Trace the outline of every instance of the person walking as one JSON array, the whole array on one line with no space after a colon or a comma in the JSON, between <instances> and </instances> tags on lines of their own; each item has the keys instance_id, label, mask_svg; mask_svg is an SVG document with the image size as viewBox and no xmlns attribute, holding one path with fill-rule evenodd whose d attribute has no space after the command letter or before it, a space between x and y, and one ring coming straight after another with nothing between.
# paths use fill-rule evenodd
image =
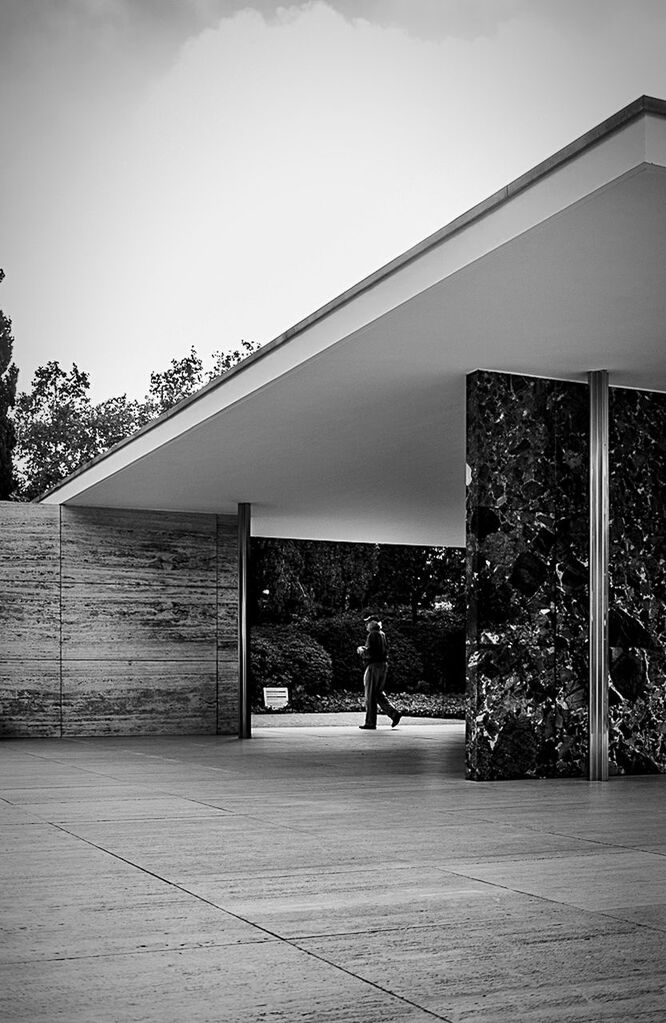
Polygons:
<instances>
[{"instance_id":1,"label":"person walking","mask_svg":"<svg viewBox=\"0 0 666 1023\"><path fill-rule=\"evenodd\" d=\"M377 705L391 718L392 727L397 727L402 715L391 705L384 692L388 667L387 640L378 620L373 617L366 619L367 638L365 645L357 647L357 653L362 656L365 664L364 681L366 715L364 724L358 727L362 730L377 730Z\"/></svg>"}]
</instances>

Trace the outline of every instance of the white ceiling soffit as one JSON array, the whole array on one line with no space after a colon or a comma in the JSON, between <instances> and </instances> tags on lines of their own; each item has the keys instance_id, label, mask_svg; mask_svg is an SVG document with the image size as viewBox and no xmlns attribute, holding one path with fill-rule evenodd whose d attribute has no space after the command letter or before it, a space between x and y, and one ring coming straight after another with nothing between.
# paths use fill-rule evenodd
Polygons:
<instances>
[{"instance_id":1,"label":"white ceiling soffit","mask_svg":"<svg viewBox=\"0 0 666 1023\"><path fill-rule=\"evenodd\" d=\"M49 503L235 514L238 502L252 503L253 535L464 546L465 456L465 374L479 368L583 381L589 369L608 368L614 385L666 390L666 103L645 97L341 296L161 418L69 478L42 499Z\"/></svg>"}]
</instances>

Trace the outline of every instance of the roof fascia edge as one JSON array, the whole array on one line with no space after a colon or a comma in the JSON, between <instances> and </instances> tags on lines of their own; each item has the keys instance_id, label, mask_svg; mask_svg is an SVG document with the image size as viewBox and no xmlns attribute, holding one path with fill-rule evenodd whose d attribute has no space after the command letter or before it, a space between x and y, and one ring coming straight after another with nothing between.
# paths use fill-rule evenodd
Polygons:
<instances>
[{"instance_id":1,"label":"roof fascia edge","mask_svg":"<svg viewBox=\"0 0 666 1023\"><path fill-rule=\"evenodd\" d=\"M599 144L637 119L650 113L666 119L666 100L648 96L641 96L587 132L401 254L301 320L242 361L129 436L85 464L34 500L38 503L50 498L66 485L140 437L155 429L186 408L222 385L298 335L390 277L438 245L495 210L500 206L588 150Z\"/></svg>"}]
</instances>

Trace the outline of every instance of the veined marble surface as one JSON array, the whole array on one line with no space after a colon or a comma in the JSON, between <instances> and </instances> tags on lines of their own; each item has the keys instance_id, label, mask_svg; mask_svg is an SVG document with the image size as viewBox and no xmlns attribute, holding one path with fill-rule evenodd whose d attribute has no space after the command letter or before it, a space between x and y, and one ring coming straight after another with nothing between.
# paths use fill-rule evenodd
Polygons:
<instances>
[{"instance_id":1,"label":"veined marble surface","mask_svg":"<svg viewBox=\"0 0 666 1023\"><path fill-rule=\"evenodd\" d=\"M618 773L666 772L666 394L611 388L609 453L611 501L610 586L610 616L611 678L609 698L609 746L611 770Z\"/></svg>"},{"instance_id":2,"label":"veined marble surface","mask_svg":"<svg viewBox=\"0 0 666 1023\"><path fill-rule=\"evenodd\" d=\"M471 478L468 490L468 675L472 704L468 720L468 776L482 780L522 777L579 776L587 771L587 625L588 603L587 570L588 520L587 388L581 385L512 375L478 372L468 377L468 462Z\"/></svg>"}]
</instances>

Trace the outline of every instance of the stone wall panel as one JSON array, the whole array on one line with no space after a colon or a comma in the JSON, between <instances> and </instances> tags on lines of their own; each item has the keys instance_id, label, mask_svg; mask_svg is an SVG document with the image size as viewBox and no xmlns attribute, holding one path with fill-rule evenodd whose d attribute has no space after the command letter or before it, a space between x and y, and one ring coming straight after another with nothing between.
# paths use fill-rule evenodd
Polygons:
<instances>
[{"instance_id":1,"label":"stone wall panel","mask_svg":"<svg viewBox=\"0 0 666 1023\"><path fill-rule=\"evenodd\" d=\"M61 681L59 660L13 660L0 661L0 738L45 737L59 737L61 733Z\"/></svg>"},{"instance_id":2,"label":"stone wall panel","mask_svg":"<svg viewBox=\"0 0 666 1023\"><path fill-rule=\"evenodd\" d=\"M214 733L216 729L216 662L188 660L133 661L120 659L112 661L71 661L63 663L63 735L129 735Z\"/></svg>"},{"instance_id":3,"label":"stone wall panel","mask_svg":"<svg viewBox=\"0 0 666 1023\"><path fill-rule=\"evenodd\" d=\"M214 657L216 628L215 588L169 590L157 584L153 588L127 582L119 585L100 581L96 583L91 580L86 586L63 585L62 600L62 647L64 660L99 658L143 660L197 658Z\"/></svg>"},{"instance_id":4,"label":"stone wall panel","mask_svg":"<svg viewBox=\"0 0 666 1023\"><path fill-rule=\"evenodd\" d=\"M609 747L610 773L666 773L666 394L611 388L609 406L610 516L610 638Z\"/></svg>"},{"instance_id":5,"label":"stone wall panel","mask_svg":"<svg viewBox=\"0 0 666 1023\"><path fill-rule=\"evenodd\" d=\"M585 773L587 752L587 391L579 385L512 375L478 372L468 377L468 552L467 559L468 609L468 674L467 775L478 780L576 775Z\"/></svg>"},{"instance_id":6,"label":"stone wall panel","mask_svg":"<svg viewBox=\"0 0 666 1023\"><path fill-rule=\"evenodd\" d=\"M169 590L211 587L216 583L216 518L212 515L109 509L62 507L62 524L63 581L65 585L97 585L99 581L112 581L118 585L125 581L138 588Z\"/></svg>"},{"instance_id":7,"label":"stone wall panel","mask_svg":"<svg viewBox=\"0 0 666 1023\"><path fill-rule=\"evenodd\" d=\"M63 508L62 549L62 629L63 659L156 660L215 659L216 613L216 521L214 516L177 515L170 513L119 510Z\"/></svg>"},{"instance_id":8,"label":"stone wall panel","mask_svg":"<svg viewBox=\"0 0 666 1023\"><path fill-rule=\"evenodd\" d=\"M2 556L0 560L0 659L57 659L60 655L60 601L59 597L60 575L60 530L59 509L15 502L0 502L0 535L2 539Z\"/></svg>"}]
</instances>

